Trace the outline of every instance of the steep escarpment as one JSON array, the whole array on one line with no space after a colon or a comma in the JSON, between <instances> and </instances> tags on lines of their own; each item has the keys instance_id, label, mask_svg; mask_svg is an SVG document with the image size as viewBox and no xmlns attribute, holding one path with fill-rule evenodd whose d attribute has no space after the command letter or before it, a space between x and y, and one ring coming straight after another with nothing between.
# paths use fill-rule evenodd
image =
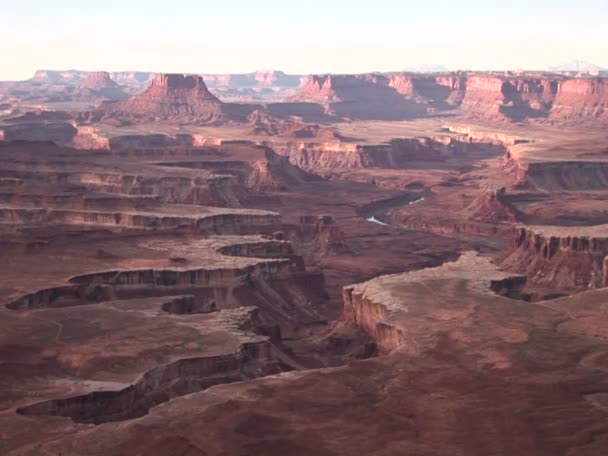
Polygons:
<instances>
[{"instance_id":1,"label":"steep escarpment","mask_svg":"<svg viewBox=\"0 0 608 456\"><path fill-rule=\"evenodd\" d=\"M545 285L549 285L559 290L581 290L605 286L605 259L608 254L608 226L603 225L588 227L576 227L536 226L520 227L515 230L511 246L501 263L504 268L526 274L534 282Z\"/></svg>"},{"instance_id":2,"label":"steep escarpment","mask_svg":"<svg viewBox=\"0 0 608 456\"><path fill-rule=\"evenodd\" d=\"M70 398L53 400L32 405L16 410L20 415L43 415L69 417L76 422L99 424L114 421L121 421L144 416L154 406L180 396L204 390L216 384L226 384L280 372L281 368L271 355L271 347L268 341L244 344L238 351L229 354L180 360L165 366L160 366L147 372L139 381L119 391L100 391Z\"/></svg>"},{"instance_id":3,"label":"steep escarpment","mask_svg":"<svg viewBox=\"0 0 608 456\"><path fill-rule=\"evenodd\" d=\"M152 244L144 243L145 248L159 249L163 253L169 247L173 256L170 262L159 260L156 268L138 268L95 271L71 277L67 282L14 297L6 306L13 311L27 311L35 309L59 309L67 307L81 308L99 305L110 306L129 301L168 297L161 303L162 311L177 315L213 312L219 310L256 306L260 311L256 322L261 330L290 337L308 324L323 322L324 305L327 299L323 274L306 270L302 257L295 254L288 242L262 239L258 236L224 236L199 239L195 236L186 242L158 241Z\"/></svg>"},{"instance_id":4,"label":"steep escarpment","mask_svg":"<svg viewBox=\"0 0 608 456\"><path fill-rule=\"evenodd\" d=\"M536 117L545 117L549 113L557 91L559 80L547 78L504 78L492 76L469 76L466 83L466 93L463 99L461 109L464 114L472 118L480 120L501 121L505 120L520 121Z\"/></svg>"},{"instance_id":5,"label":"steep escarpment","mask_svg":"<svg viewBox=\"0 0 608 456\"><path fill-rule=\"evenodd\" d=\"M472 293L485 295L495 293L510 297L516 297L527 279L523 276L502 272L486 258L478 256L475 252L465 252L457 261L444 263L442 266L397 274L381 276L364 283L348 286L343 289L343 313L342 318L353 322L362 328L376 342L381 353L387 353L399 349L411 355L421 355L427 347L438 341L434 336L413 338L407 329L412 320L424 316L418 311L417 296L421 291L432 295L434 286L440 279L444 284L452 282L460 285ZM437 315L437 320L450 319L450 315L456 318L462 311L461 307ZM459 288L457 284L454 288L448 287L452 294ZM433 314L429 309L429 317Z\"/></svg>"},{"instance_id":6,"label":"steep escarpment","mask_svg":"<svg viewBox=\"0 0 608 456\"><path fill-rule=\"evenodd\" d=\"M603 78L582 78L562 81L559 85L550 116L550 118L557 121L562 120L572 120L579 121L587 119L598 119L604 121L608 120L608 80Z\"/></svg>"},{"instance_id":7,"label":"steep escarpment","mask_svg":"<svg viewBox=\"0 0 608 456\"><path fill-rule=\"evenodd\" d=\"M404 119L421 116L426 113L426 108L405 98L390 84L389 78L383 75L375 74L363 74L359 75L312 75L305 79L300 90L289 100L298 102L319 103L326 106L326 112L332 116L356 119L383 119L387 120Z\"/></svg>"},{"instance_id":8,"label":"steep escarpment","mask_svg":"<svg viewBox=\"0 0 608 456\"><path fill-rule=\"evenodd\" d=\"M429 103L435 108L446 109L460 104L464 96L466 87L466 76L458 74L434 75L410 74L396 74L390 76L389 85L406 98L415 99L421 103Z\"/></svg>"},{"instance_id":9,"label":"steep escarpment","mask_svg":"<svg viewBox=\"0 0 608 456\"><path fill-rule=\"evenodd\" d=\"M427 116L459 107L460 113L471 119L494 122L499 121L518 122L537 118L561 121L581 121L606 120L608 103L605 79L599 78L574 78L538 73L516 75L508 74L451 73L431 75L399 73L395 74L327 75L314 75L304 78L300 91L291 98L295 101L320 103L326 106L327 112L335 116L358 118L392 119ZM377 110L379 102L385 105L384 118ZM369 110L366 118L363 109Z\"/></svg>"},{"instance_id":10,"label":"steep escarpment","mask_svg":"<svg viewBox=\"0 0 608 456\"><path fill-rule=\"evenodd\" d=\"M418 163L429 162L433 163L442 162L450 158L484 156L488 157L504 153L505 148L501 144L479 143L468 141L462 141L456 138L404 138L392 140L385 144L326 143L292 142L279 142L273 144L274 150L280 154L289 156L289 161L300 168L311 170L335 168L350 169L380 168L391 169L407 168Z\"/></svg>"},{"instance_id":11,"label":"steep escarpment","mask_svg":"<svg viewBox=\"0 0 608 456\"><path fill-rule=\"evenodd\" d=\"M574 161L530 161L511 156L505 163L505 169L513 175L515 187L525 189L534 189L548 191L555 191L564 190L568 191L585 190L600 190L608 188L608 162L584 160Z\"/></svg>"}]
</instances>

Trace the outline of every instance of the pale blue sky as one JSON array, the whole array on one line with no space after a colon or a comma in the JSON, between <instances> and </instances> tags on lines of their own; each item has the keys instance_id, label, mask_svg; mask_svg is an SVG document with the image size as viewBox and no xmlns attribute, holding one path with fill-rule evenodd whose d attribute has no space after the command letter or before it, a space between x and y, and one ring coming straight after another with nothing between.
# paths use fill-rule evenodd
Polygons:
<instances>
[{"instance_id":1,"label":"pale blue sky","mask_svg":"<svg viewBox=\"0 0 608 456\"><path fill-rule=\"evenodd\" d=\"M535 69L580 58L608 68L608 0L515 0L503 1L459 0L418 0L413 2L392 0L360 1L300 0L296 2L283 0L198 1L192 0L77 0L0 0L1 79L23 79L31 76L35 69L134 70L209 73L247 72L263 68L281 69L291 73L386 71L424 63L440 63L451 69Z\"/></svg>"}]
</instances>

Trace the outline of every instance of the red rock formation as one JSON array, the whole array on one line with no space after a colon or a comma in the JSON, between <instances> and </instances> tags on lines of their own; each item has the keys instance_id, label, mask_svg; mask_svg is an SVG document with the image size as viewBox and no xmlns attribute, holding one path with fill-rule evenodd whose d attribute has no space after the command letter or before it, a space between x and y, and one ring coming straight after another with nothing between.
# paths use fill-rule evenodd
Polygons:
<instances>
[{"instance_id":1,"label":"red rock formation","mask_svg":"<svg viewBox=\"0 0 608 456\"><path fill-rule=\"evenodd\" d=\"M551 119L560 120L584 120L590 118L597 118L603 120L608 120L608 80L601 78L594 79L573 79L562 81L559 85L557 93L550 116Z\"/></svg>"},{"instance_id":2,"label":"red rock formation","mask_svg":"<svg viewBox=\"0 0 608 456\"><path fill-rule=\"evenodd\" d=\"M247 118L252 127L251 134L255 135L272 136L284 136L296 138L321 138L329 140L339 140L344 138L329 126L321 126L317 124L307 124L297 118L292 117L286 118L280 118L269 113L268 111L256 109Z\"/></svg>"},{"instance_id":3,"label":"red rock formation","mask_svg":"<svg viewBox=\"0 0 608 456\"><path fill-rule=\"evenodd\" d=\"M534 282L565 290L597 288L605 285L604 278L606 274L605 266L608 253L608 239L606 225L591 227L577 227L573 228L544 226L526 227L521 227L516 230L512 242L512 249L502 263L503 267L525 274Z\"/></svg>"},{"instance_id":4,"label":"red rock formation","mask_svg":"<svg viewBox=\"0 0 608 456\"><path fill-rule=\"evenodd\" d=\"M505 198L505 187L485 187L478 197L472 202L466 210L469 217L475 220L494 223L504 221L509 221L514 222L521 219L521 213L511 204Z\"/></svg>"},{"instance_id":5,"label":"red rock formation","mask_svg":"<svg viewBox=\"0 0 608 456\"><path fill-rule=\"evenodd\" d=\"M188 119L200 123L212 123L222 121L225 117L222 107L222 103L217 97L210 93L202 78L198 76L188 76L176 74L163 74L156 77L148 88L142 93L134 96L125 101L106 103L100 108L108 117L133 119L143 121L150 121L156 119Z\"/></svg>"},{"instance_id":6,"label":"red rock formation","mask_svg":"<svg viewBox=\"0 0 608 456\"><path fill-rule=\"evenodd\" d=\"M462 101L466 84L466 78L456 75L426 75L398 74L390 77L389 86L394 88L401 94L408 98L416 98L423 102L444 102L450 105L457 105Z\"/></svg>"},{"instance_id":7,"label":"red rock formation","mask_svg":"<svg viewBox=\"0 0 608 456\"><path fill-rule=\"evenodd\" d=\"M96 90L110 88L115 88L119 86L116 82L111 79L109 73L104 71L89 73L85 80L81 86L82 88Z\"/></svg>"},{"instance_id":8,"label":"red rock formation","mask_svg":"<svg viewBox=\"0 0 608 456\"><path fill-rule=\"evenodd\" d=\"M499 108L502 101L502 88L503 82L500 78L492 77L474 76L468 78L466 85L466 92L462 104L462 110L469 116L477 119L494 120L503 120L506 118L500 112Z\"/></svg>"},{"instance_id":9,"label":"red rock formation","mask_svg":"<svg viewBox=\"0 0 608 456\"><path fill-rule=\"evenodd\" d=\"M534 117L542 117L547 116L551 108L557 90L558 80L549 78L505 78L493 76L470 76L466 83L466 92L462 104L462 111L468 116L479 120L500 121L508 120L519 121Z\"/></svg>"},{"instance_id":10,"label":"red rock formation","mask_svg":"<svg viewBox=\"0 0 608 456\"><path fill-rule=\"evenodd\" d=\"M293 97L293 101L322 102L342 102L366 100L371 100L380 101L375 98L381 95L385 97L389 94L396 94L396 90L385 90L388 86L388 80L385 76L372 74L363 74L359 75L311 75L303 82L301 90Z\"/></svg>"},{"instance_id":11,"label":"red rock formation","mask_svg":"<svg viewBox=\"0 0 608 456\"><path fill-rule=\"evenodd\" d=\"M466 78L464 75L454 74L448 75L441 75L436 77L435 81L437 85L449 89L450 92L446 100L449 104L456 105L460 105L465 95L466 85Z\"/></svg>"},{"instance_id":12,"label":"red rock formation","mask_svg":"<svg viewBox=\"0 0 608 456\"><path fill-rule=\"evenodd\" d=\"M414 101L408 100L391 85L388 77L378 74L361 74L359 75L312 75L303 80L301 89L292 97L292 101L324 104L328 114L340 117L357 119L397 120L423 116L427 113L427 107Z\"/></svg>"},{"instance_id":13,"label":"red rock formation","mask_svg":"<svg viewBox=\"0 0 608 456\"><path fill-rule=\"evenodd\" d=\"M608 162L600 161L557 161L529 162L511 157L505 161L505 170L515 176L515 187L520 188L543 190L547 191L564 190L572 191L577 190L600 190L608 188Z\"/></svg>"}]
</instances>

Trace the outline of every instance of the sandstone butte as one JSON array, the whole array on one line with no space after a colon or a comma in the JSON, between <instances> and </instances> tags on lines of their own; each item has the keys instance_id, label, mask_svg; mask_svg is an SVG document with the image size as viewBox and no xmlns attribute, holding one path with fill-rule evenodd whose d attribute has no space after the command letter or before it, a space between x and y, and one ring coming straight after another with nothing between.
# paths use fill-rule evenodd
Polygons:
<instances>
[{"instance_id":1,"label":"sandstone butte","mask_svg":"<svg viewBox=\"0 0 608 456\"><path fill-rule=\"evenodd\" d=\"M93 89L115 88L119 86L114 80L112 80L109 73L104 71L95 72L88 74L81 86L82 88Z\"/></svg>"},{"instance_id":2,"label":"sandstone butte","mask_svg":"<svg viewBox=\"0 0 608 456\"><path fill-rule=\"evenodd\" d=\"M202 122L213 122L223 119L222 103L217 97L210 93L202 78L198 76L187 76L175 74L161 74L156 77L145 91L123 101L106 103L100 107L105 115L117 118L126 117L132 117L140 119L152 119L156 118L167 119L182 117L195 118Z\"/></svg>"}]
</instances>

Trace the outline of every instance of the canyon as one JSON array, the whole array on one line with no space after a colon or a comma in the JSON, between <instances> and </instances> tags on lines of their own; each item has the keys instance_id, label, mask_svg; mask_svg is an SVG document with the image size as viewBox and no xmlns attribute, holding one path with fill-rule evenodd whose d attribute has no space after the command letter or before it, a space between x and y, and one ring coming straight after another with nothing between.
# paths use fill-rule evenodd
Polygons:
<instances>
[{"instance_id":1,"label":"canyon","mask_svg":"<svg viewBox=\"0 0 608 456\"><path fill-rule=\"evenodd\" d=\"M347 75L291 75L272 70L230 75L60 71L43 70L27 81L0 83L0 453L4 455L320 455L604 455L608 444L608 183L608 101L604 76L535 72L400 72Z\"/></svg>"}]
</instances>

